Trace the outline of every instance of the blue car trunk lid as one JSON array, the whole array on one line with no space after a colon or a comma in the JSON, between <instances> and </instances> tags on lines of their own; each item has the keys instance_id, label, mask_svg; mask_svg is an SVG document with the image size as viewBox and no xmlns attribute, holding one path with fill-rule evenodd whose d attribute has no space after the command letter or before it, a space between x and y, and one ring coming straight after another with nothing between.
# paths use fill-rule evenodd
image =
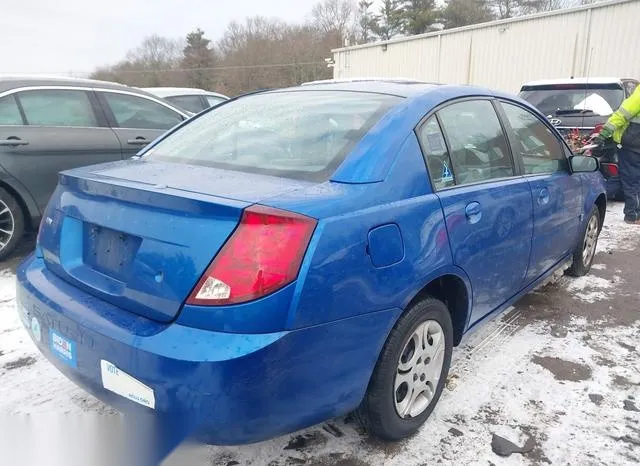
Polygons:
<instances>
[{"instance_id":1,"label":"blue car trunk lid","mask_svg":"<svg viewBox=\"0 0 640 466\"><path fill-rule=\"evenodd\" d=\"M85 168L63 173L44 217L39 235L39 245L47 268L60 277L94 295L131 312L164 322L173 320L192 289L239 222L243 209L252 204L304 185L292 180L185 165L133 161Z\"/></svg>"}]
</instances>

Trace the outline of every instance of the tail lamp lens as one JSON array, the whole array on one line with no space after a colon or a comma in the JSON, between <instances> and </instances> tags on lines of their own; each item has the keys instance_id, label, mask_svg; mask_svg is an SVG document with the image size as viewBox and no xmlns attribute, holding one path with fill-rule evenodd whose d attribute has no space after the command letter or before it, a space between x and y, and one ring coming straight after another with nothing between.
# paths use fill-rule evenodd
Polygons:
<instances>
[{"instance_id":1,"label":"tail lamp lens","mask_svg":"<svg viewBox=\"0 0 640 466\"><path fill-rule=\"evenodd\" d=\"M305 216L264 206L252 206L244 211L238 226L211 264L187 300L187 304L198 305L225 305L241 303L257 299L274 292L292 282L297 278L301 263L316 225L316 220Z\"/></svg>"}]
</instances>

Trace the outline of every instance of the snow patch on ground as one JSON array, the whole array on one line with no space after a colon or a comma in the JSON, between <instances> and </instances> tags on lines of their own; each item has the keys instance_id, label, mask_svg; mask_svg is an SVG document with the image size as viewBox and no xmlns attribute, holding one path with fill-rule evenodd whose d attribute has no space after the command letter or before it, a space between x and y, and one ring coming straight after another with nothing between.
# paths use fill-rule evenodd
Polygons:
<instances>
[{"instance_id":1,"label":"snow patch on ground","mask_svg":"<svg viewBox=\"0 0 640 466\"><path fill-rule=\"evenodd\" d=\"M623 204L619 203L608 203L604 224L598 241L597 252L611 253L614 249L627 250L633 250L640 235L640 225L629 225L624 222Z\"/></svg>"},{"instance_id":2,"label":"snow patch on ground","mask_svg":"<svg viewBox=\"0 0 640 466\"><path fill-rule=\"evenodd\" d=\"M101 413L114 413L114 411L80 389L67 379L40 354L24 327L16 309L15 290L15 275L7 269L0 272L0 415L45 414L49 415L60 414L79 414L88 412Z\"/></svg>"},{"instance_id":3,"label":"snow patch on ground","mask_svg":"<svg viewBox=\"0 0 640 466\"><path fill-rule=\"evenodd\" d=\"M600 323L583 317L570 318L563 310L551 310L533 300L533 305L518 307L500 316L488 319L465 336L462 345L454 350L451 370L441 399L425 426L413 437L397 444L382 444L368 438L346 417L265 442L239 447L184 446L167 461L167 465L265 465L282 466L296 464L329 465L333 464L403 466L426 464L493 464L497 466L539 464L639 464L639 448L628 440L640 440L640 421L636 413L624 408L634 398L640 406L640 373L637 362L640 343L640 321L628 326L607 326L605 315ZM26 414L37 423L66 412L65 421L114 412L72 384L41 356L22 325L15 308L15 277L9 270L0 271L0 416ZM559 292L581 301L576 308L603 299L616 299L624 272L610 264L610 269L618 275L609 280L593 275L576 279L555 276L555 285L537 294L554 300L547 307L555 306ZM637 246L640 227L623 224L620 204L610 206L599 245L600 257L617 249L630 251ZM521 446L529 439L534 439L533 452L502 458L492 453L491 442L495 433ZM607 265L594 266L595 271L607 271Z\"/></svg>"}]
</instances>

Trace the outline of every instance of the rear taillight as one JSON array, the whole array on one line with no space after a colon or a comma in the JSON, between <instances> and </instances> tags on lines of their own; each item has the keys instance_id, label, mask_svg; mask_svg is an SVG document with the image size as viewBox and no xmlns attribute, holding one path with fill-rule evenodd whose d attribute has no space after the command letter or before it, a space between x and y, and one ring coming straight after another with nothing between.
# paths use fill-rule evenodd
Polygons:
<instances>
[{"instance_id":1,"label":"rear taillight","mask_svg":"<svg viewBox=\"0 0 640 466\"><path fill-rule=\"evenodd\" d=\"M300 266L316 224L314 219L301 215L263 206L251 206L244 211L238 227L210 265L187 300L187 304L198 305L224 305L241 303L259 298L274 292L295 280L298 274Z\"/></svg>"},{"instance_id":2,"label":"rear taillight","mask_svg":"<svg viewBox=\"0 0 640 466\"><path fill-rule=\"evenodd\" d=\"M618 176L619 174L618 166L617 164L607 163L602 163L601 166L602 170L610 176Z\"/></svg>"}]
</instances>

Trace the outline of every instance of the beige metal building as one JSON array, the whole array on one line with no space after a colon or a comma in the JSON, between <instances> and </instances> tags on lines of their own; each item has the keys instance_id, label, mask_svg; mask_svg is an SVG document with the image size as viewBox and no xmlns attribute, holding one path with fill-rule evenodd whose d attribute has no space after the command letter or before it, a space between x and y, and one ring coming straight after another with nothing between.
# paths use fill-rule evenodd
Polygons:
<instances>
[{"instance_id":1,"label":"beige metal building","mask_svg":"<svg viewBox=\"0 0 640 466\"><path fill-rule=\"evenodd\" d=\"M517 92L523 82L537 79L600 76L640 78L640 0L618 0L576 8L498 21L478 25L334 50L334 78L371 77L404 77L434 82L481 85L509 92Z\"/></svg>"}]
</instances>

